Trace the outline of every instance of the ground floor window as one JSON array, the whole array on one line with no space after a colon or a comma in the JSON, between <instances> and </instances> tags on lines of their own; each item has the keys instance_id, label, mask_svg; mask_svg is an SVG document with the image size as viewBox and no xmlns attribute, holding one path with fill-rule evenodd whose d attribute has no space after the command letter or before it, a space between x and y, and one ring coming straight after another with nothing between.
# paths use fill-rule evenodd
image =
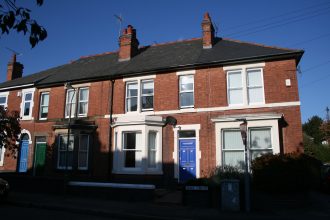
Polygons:
<instances>
[{"instance_id":1,"label":"ground floor window","mask_svg":"<svg viewBox=\"0 0 330 220\"><path fill-rule=\"evenodd\" d=\"M242 140L240 130L225 129L222 134L223 146L222 152L222 156L223 164L226 165L238 167L243 169L245 162L245 157L244 153L245 147ZM266 127L264 128L249 128L248 133L249 133L248 142L248 157L250 161L261 155L273 152L272 148L271 137L271 128Z\"/></svg>"},{"instance_id":2,"label":"ground floor window","mask_svg":"<svg viewBox=\"0 0 330 220\"><path fill-rule=\"evenodd\" d=\"M281 117L281 115L270 115L258 116L252 115L250 121L248 116L247 119L247 148L249 167L252 160L264 154L271 153L280 153L279 125L278 121ZM216 158L217 166L221 166L225 165L237 167L243 170L245 163L245 146L244 146L239 128L241 122L223 117L214 119L216 131Z\"/></svg>"},{"instance_id":3,"label":"ground floor window","mask_svg":"<svg viewBox=\"0 0 330 220\"><path fill-rule=\"evenodd\" d=\"M117 119L114 130L114 148L113 171L114 173L123 174L162 174L162 121L161 117L152 116L141 116L141 119L137 117L131 119L135 121L136 125L131 125L127 117ZM151 123L150 125L145 122Z\"/></svg>"},{"instance_id":4,"label":"ground floor window","mask_svg":"<svg viewBox=\"0 0 330 220\"><path fill-rule=\"evenodd\" d=\"M74 136L72 134L68 139L68 135L59 135L58 148L58 169L72 169L73 159L74 140Z\"/></svg>"},{"instance_id":5,"label":"ground floor window","mask_svg":"<svg viewBox=\"0 0 330 220\"><path fill-rule=\"evenodd\" d=\"M57 168L60 169L71 169L76 166L78 170L87 170L88 168L88 157L89 153L90 135L88 134L80 134L76 135L71 133L69 139L67 134L61 134L59 135L58 136L58 155Z\"/></svg>"},{"instance_id":6,"label":"ground floor window","mask_svg":"<svg viewBox=\"0 0 330 220\"><path fill-rule=\"evenodd\" d=\"M136 132L124 132L123 135L123 141L124 163L124 167L128 168L130 167L134 168L135 167L141 167L142 159L142 152L141 139L142 133L143 132L140 131Z\"/></svg>"}]
</instances>

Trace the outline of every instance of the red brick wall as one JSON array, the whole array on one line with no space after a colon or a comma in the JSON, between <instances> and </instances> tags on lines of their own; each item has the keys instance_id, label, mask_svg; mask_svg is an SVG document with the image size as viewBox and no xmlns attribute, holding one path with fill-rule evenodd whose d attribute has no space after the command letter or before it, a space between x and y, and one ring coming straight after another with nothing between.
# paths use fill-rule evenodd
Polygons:
<instances>
[{"instance_id":1,"label":"red brick wall","mask_svg":"<svg viewBox=\"0 0 330 220\"><path fill-rule=\"evenodd\" d=\"M284 152L302 151L302 132L299 106L281 107L222 111L214 112L192 113L172 114L177 120L179 124L200 124L200 146L202 154L200 170L202 176L207 176L216 166L215 125L210 121L214 117L233 114L265 113L270 112L283 114L287 126L281 129L283 137ZM109 113L109 105L111 86L111 81L90 82L88 120L94 120L97 126L96 137L91 148L91 169L88 175L99 178L107 178L109 171L109 158L112 158L109 154L109 119L103 117ZM53 152L55 139L54 131L52 126L56 123L64 120L65 98L65 90L63 86L51 87L48 120L46 121L38 121L40 92L36 91L34 98L33 121L22 121L22 127L32 134L32 143L29 150L29 167L32 168L35 136L48 136L48 154L47 170L54 175L58 174L55 169ZM293 60L267 62L264 68L264 86L266 103L288 102L299 101L295 64ZM195 75L195 108L222 107L227 107L226 74L222 67L214 67L210 68L197 69ZM154 111L179 110L179 105L179 78L174 71L168 73L158 74L154 80ZM163 129L163 163L164 177L173 178L173 166L174 136L172 127L168 126ZM116 79L114 85L113 114L125 114L125 82L121 79ZM8 109L20 110L21 98L17 96L18 89L10 92ZM9 169L14 170L16 166L16 160L6 158L4 167L0 167L0 169ZM291 87L285 87L285 79L291 79Z\"/></svg>"},{"instance_id":2,"label":"red brick wall","mask_svg":"<svg viewBox=\"0 0 330 220\"><path fill-rule=\"evenodd\" d=\"M279 61L267 62L264 71L264 77L265 97L266 103L286 102L295 101L299 101L298 84L296 74L296 64L295 60L288 60L284 61ZM291 87L286 87L285 83L286 78L291 80Z\"/></svg>"}]
</instances>

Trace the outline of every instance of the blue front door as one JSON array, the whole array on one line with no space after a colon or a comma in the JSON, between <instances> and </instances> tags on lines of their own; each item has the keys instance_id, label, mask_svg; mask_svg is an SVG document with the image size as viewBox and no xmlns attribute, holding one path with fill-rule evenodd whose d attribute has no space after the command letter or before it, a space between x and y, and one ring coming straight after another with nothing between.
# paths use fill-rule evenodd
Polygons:
<instances>
[{"instance_id":1,"label":"blue front door","mask_svg":"<svg viewBox=\"0 0 330 220\"><path fill-rule=\"evenodd\" d=\"M29 140L22 140L21 143L20 156L19 163L19 167L18 172L27 172L28 153Z\"/></svg>"},{"instance_id":2,"label":"blue front door","mask_svg":"<svg viewBox=\"0 0 330 220\"><path fill-rule=\"evenodd\" d=\"M185 182L188 180L197 178L196 177L196 140L194 139L181 139L183 140L179 140L179 181L181 182Z\"/></svg>"}]
</instances>

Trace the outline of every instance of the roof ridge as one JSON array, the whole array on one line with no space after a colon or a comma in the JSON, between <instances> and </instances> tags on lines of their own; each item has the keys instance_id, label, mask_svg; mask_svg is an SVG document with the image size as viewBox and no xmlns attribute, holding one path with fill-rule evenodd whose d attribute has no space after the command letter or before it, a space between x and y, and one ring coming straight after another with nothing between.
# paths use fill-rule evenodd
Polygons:
<instances>
[{"instance_id":1,"label":"roof ridge","mask_svg":"<svg viewBox=\"0 0 330 220\"><path fill-rule=\"evenodd\" d=\"M117 53L119 52L117 51L113 51L109 52L105 52L96 54L87 55L78 57L80 58L78 59L82 59L88 58L101 56L106 55ZM69 62L72 63L76 61L78 60L76 60L71 61Z\"/></svg>"},{"instance_id":2,"label":"roof ridge","mask_svg":"<svg viewBox=\"0 0 330 220\"><path fill-rule=\"evenodd\" d=\"M154 47L159 46L172 44L176 43L187 42L197 40L201 40L202 38L198 37L200 38L194 38L179 40L166 42L162 43L158 43L144 46L140 46L139 49L142 49L148 47ZM118 49L117 51L103 52L104 53L93 54L89 55L81 56L76 60L70 60L69 62L70 64L75 62L81 59L85 59L88 58L101 56L106 55L118 53Z\"/></svg>"},{"instance_id":3,"label":"roof ridge","mask_svg":"<svg viewBox=\"0 0 330 220\"><path fill-rule=\"evenodd\" d=\"M243 43L253 45L260 46L268 48L276 49L285 50L289 50L293 51L302 50L300 49L296 49L281 47L275 46L271 46L263 44L252 42L238 40L234 39L226 38L220 38L224 40L240 43Z\"/></svg>"},{"instance_id":4,"label":"roof ridge","mask_svg":"<svg viewBox=\"0 0 330 220\"><path fill-rule=\"evenodd\" d=\"M193 41L197 40L201 40L203 38L199 37L195 37L195 38L186 39L173 41L166 42L153 44L152 45L148 45L151 47L166 45L171 44L185 42ZM147 47L147 46L143 46L146 47Z\"/></svg>"}]
</instances>

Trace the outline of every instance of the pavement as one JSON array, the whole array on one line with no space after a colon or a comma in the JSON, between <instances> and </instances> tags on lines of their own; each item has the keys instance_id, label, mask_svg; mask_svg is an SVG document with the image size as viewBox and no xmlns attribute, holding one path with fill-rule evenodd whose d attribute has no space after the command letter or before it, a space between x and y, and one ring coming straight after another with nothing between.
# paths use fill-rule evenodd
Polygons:
<instances>
[{"instance_id":1,"label":"pavement","mask_svg":"<svg viewBox=\"0 0 330 220\"><path fill-rule=\"evenodd\" d=\"M151 219L168 220L188 220L201 219L205 220L210 219L301 219L330 219L330 195L317 192L313 192L308 195L309 200L300 207L294 206L278 206L275 208L269 207L269 209L257 209L248 213L244 212L225 212L215 208L201 208L185 206L174 201L178 199L177 195L170 195L162 200L147 202L113 201L114 200L95 198L87 198L82 196L45 194L38 193L16 192L11 191L7 201L9 205L20 207L26 207L64 211L75 213L87 214L93 216L108 217L118 219L142 219L147 220Z\"/></svg>"}]
</instances>

